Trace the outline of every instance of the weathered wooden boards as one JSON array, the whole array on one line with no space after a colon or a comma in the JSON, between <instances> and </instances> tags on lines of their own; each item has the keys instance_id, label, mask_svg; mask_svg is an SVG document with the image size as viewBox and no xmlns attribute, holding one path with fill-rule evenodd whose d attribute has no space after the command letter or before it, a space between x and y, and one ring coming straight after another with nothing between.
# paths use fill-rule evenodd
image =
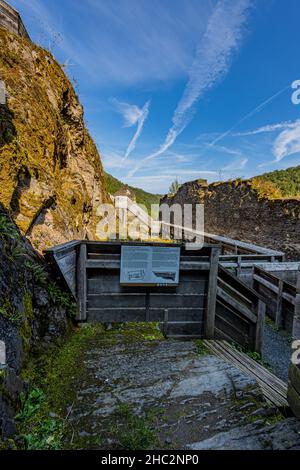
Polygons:
<instances>
[{"instance_id":1,"label":"weathered wooden boards","mask_svg":"<svg viewBox=\"0 0 300 470\"><path fill-rule=\"evenodd\" d=\"M215 286L213 281L218 265L218 247L205 246L200 252L187 251L181 246L180 273L180 282L178 286L167 287L120 286L120 263L121 243L99 243L89 242L85 244L87 249L86 258L86 320L94 322L154 321L161 322L168 336L177 337L204 337L204 325L209 311L209 317L214 315L216 298Z\"/></svg>"},{"instance_id":2,"label":"weathered wooden boards","mask_svg":"<svg viewBox=\"0 0 300 470\"><path fill-rule=\"evenodd\" d=\"M219 265L219 247L215 245L206 245L200 250L191 250L182 245L180 263L180 281L178 286L164 287L120 286L120 266L121 242L97 242L83 241L69 243L55 247L46 251L46 255L52 259L77 301L78 307L77 321L105 322L154 321L162 323L168 336L192 338L212 338L216 337L235 341L245 348L260 351L262 338L263 307L257 294Z\"/></svg>"},{"instance_id":3,"label":"weathered wooden boards","mask_svg":"<svg viewBox=\"0 0 300 470\"><path fill-rule=\"evenodd\" d=\"M289 377L288 392L287 396L289 404L294 414L300 419L300 365L291 364L289 371Z\"/></svg>"},{"instance_id":4,"label":"weathered wooden boards","mask_svg":"<svg viewBox=\"0 0 300 470\"><path fill-rule=\"evenodd\" d=\"M45 250L45 255L46 259L52 262L62 276L63 279L66 283L75 298L77 295L77 280L76 275L77 263L77 259L80 245L81 245L80 241L73 241L64 244L58 245L48 250Z\"/></svg>"},{"instance_id":5,"label":"weathered wooden boards","mask_svg":"<svg viewBox=\"0 0 300 470\"><path fill-rule=\"evenodd\" d=\"M281 380L261 365L252 359L246 354L235 349L226 341L212 341L204 340L205 346L212 352L223 359L237 367L244 372L254 377L261 388L264 395L268 403L277 407L288 407L287 394L287 385Z\"/></svg>"},{"instance_id":6,"label":"weathered wooden boards","mask_svg":"<svg viewBox=\"0 0 300 470\"><path fill-rule=\"evenodd\" d=\"M277 327L285 329L295 338L300 338L300 281L297 288L297 274L300 278L299 272L295 271L298 267L299 263L285 263L271 263L269 266L265 264L264 269L260 266L253 267L253 288L265 299L267 307L266 313L271 319L275 321Z\"/></svg>"},{"instance_id":7,"label":"weathered wooden boards","mask_svg":"<svg viewBox=\"0 0 300 470\"><path fill-rule=\"evenodd\" d=\"M217 301L215 331L215 338L224 339L235 342L243 346L243 349L261 352L262 348L263 334L263 328L265 316L265 304L257 293L221 266L219 265L217 281Z\"/></svg>"}]
</instances>

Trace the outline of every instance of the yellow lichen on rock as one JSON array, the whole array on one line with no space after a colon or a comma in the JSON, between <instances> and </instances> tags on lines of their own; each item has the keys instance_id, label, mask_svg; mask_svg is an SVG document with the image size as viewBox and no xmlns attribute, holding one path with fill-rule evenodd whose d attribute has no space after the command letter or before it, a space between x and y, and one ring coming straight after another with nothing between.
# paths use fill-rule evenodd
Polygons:
<instances>
[{"instance_id":1,"label":"yellow lichen on rock","mask_svg":"<svg viewBox=\"0 0 300 470\"><path fill-rule=\"evenodd\" d=\"M16 35L0 29L0 79L4 81L8 95L7 105L0 105L0 201L12 214L21 231L28 236L36 247L40 250L51 245L70 240L95 236L96 218L96 204L109 201L105 186L104 173L98 151L84 124L83 110L69 80L62 69L49 52Z\"/></svg>"}]
</instances>

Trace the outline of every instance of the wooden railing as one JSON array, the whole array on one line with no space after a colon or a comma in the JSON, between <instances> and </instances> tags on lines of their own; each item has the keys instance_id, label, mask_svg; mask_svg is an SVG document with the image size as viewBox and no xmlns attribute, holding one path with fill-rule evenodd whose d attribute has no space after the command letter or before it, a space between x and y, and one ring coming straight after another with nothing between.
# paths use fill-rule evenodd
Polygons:
<instances>
[{"instance_id":1,"label":"wooden railing","mask_svg":"<svg viewBox=\"0 0 300 470\"><path fill-rule=\"evenodd\" d=\"M254 266L253 271L253 289L259 293L265 300L267 305L266 313L275 323L276 327L285 329L295 338L300 338L300 307L299 303L300 295L300 282L293 284L279 277L279 273L288 273L288 263L281 264L277 263L264 266L265 269L259 266ZM295 269L295 263L292 263L290 268ZM266 269L274 271L269 273ZM300 277L299 270L298 277Z\"/></svg>"},{"instance_id":2,"label":"wooden railing","mask_svg":"<svg viewBox=\"0 0 300 470\"><path fill-rule=\"evenodd\" d=\"M215 336L218 340L224 338L230 341L234 341L245 348L243 349L262 352L263 331L266 307L264 301L254 290L250 288L220 265L219 266L217 285L217 301L215 327Z\"/></svg>"},{"instance_id":3,"label":"wooden railing","mask_svg":"<svg viewBox=\"0 0 300 470\"><path fill-rule=\"evenodd\" d=\"M293 412L298 419L300 419L300 365L292 364L290 365L289 374L288 391L287 396L289 404Z\"/></svg>"},{"instance_id":4,"label":"wooden railing","mask_svg":"<svg viewBox=\"0 0 300 470\"><path fill-rule=\"evenodd\" d=\"M168 287L145 287L141 286L121 287L120 282L120 274L121 242L110 242L74 241L45 251L47 257L56 267L77 301L78 309L78 321L118 322L135 321L159 321L170 336L225 339L237 342L245 349L261 351L264 307L259 295L225 269L218 263L220 248L216 245L204 245L200 250L189 250L185 245L181 245L180 270L180 281L178 286ZM138 243L128 242L134 245Z\"/></svg>"}]
</instances>

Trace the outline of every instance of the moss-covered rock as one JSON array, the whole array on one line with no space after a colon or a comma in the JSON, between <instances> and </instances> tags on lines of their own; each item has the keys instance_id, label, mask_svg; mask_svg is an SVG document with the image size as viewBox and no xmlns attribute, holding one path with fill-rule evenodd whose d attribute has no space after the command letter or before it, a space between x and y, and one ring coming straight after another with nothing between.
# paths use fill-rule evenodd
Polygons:
<instances>
[{"instance_id":1,"label":"moss-covered rock","mask_svg":"<svg viewBox=\"0 0 300 470\"><path fill-rule=\"evenodd\" d=\"M60 66L49 52L18 36L0 28L0 78L4 81L8 95L7 106L0 105L0 201L8 209L12 211L13 217L22 233L28 236L38 250L54 244L77 238L94 237L96 224L96 203L109 200L105 188L104 175L99 154L84 124L83 110L69 80Z\"/></svg>"}]
</instances>

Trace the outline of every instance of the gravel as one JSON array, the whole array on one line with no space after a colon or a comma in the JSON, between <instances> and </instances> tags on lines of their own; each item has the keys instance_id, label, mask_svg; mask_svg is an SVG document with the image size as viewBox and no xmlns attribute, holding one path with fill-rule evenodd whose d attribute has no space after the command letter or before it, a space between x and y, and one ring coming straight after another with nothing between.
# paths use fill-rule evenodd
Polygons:
<instances>
[{"instance_id":1,"label":"gravel","mask_svg":"<svg viewBox=\"0 0 300 470\"><path fill-rule=\"evenodd\" d=\"M291 346L289 340L289 336L286 332L282 331L277 331L269 325L265 323L264 334L264 340L262 356L263 360L271 366L273 373L286 382L288 381L288 371L291 359Z\"/></svg>"}]
</instances>

